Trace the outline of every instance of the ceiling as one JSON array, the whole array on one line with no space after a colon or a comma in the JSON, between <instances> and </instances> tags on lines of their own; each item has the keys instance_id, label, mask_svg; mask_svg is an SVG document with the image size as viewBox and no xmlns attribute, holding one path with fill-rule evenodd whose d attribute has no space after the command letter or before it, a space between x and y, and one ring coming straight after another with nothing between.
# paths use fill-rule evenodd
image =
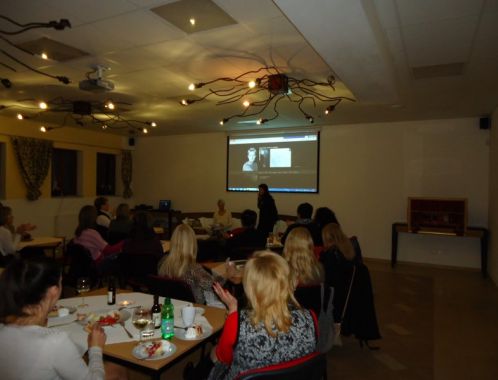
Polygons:
<instances>
[{"instance_id":1,"label":"ceiling","mask_svg":"<svg viewBox=\"0 0 498 380\"><path fill-rule=\"evenodd\" d=\"M255 0L212 0L223 13L224 26L215 27L217 18L203 8L207 0L32 0L1 0L0 13L22 23L69 19L73 28L63 30L37 29L13 36L4 36L16 44L23 44L44 37L68 45L85 55L63 61L45 60L19 51L0 39L0 49L45 73L66 76L72 81L68 85L30 71L0 53L0 78L8 78L13 86L8 89L0 85L0 104L5 106L0 115L14 117L21 109L36 122L99 130L105 133L129 133L129 126L119 130L103 129L90 123L77 124L63 112L37 112L35 101L62 98L70 101L115 102L120 115L129 120L154 121L158 127L148 128L149 136L175 134L309 126L294 102L279 102L279 118L260 126L255 123L256 118L234 119L222 126L218 123L222 118L241 111L241 102L217 106L213 97L183 108L179 100L193 94L187 89L189 83L236 75L265 66L275 66L282 72L297 78L324 81L332 74L337 79L335 95L355 98L356 102L343 102L329 115L323 114L326 104L308 105L306 111L314 116L315 125L481 116L490 114L498 105L498 0ZM105 78L115 83L114 91L96 94L80 90L78 84L96 63L106 66ZM197 19L190 32L187 18L182 31L181 20L186 13ZM152 10L163 6L162 15L171 15L171 23ZM0 19L0 30L14 30L12 25ZM207 92L200 89L194 93L201 96Z\"/></svg>"}]
</instances>

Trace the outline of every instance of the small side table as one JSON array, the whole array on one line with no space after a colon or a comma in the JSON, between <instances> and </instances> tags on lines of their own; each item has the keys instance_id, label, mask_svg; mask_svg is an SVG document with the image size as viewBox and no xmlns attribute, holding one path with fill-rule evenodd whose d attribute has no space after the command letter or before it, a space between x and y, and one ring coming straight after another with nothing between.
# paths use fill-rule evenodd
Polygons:
<instances>
[{"instance_id":1,"label":"small side table","mask_svg":"<svg viewBox=\"0 0 498 380\"><path fill-rule=\"evenodd\" d=\"M461 236L466 237L474 237L480 239L481 267L481 271L483 278L487 278L487 267L488 245L488 237L489 233L487 229L482 227L468 227L466 231L463 235L459 235L451 233L444 233L424 231L419 231L415 232L408 229L407 223L396 222L392 224L392 235L391 258L391 266L393 267L397 264L398 234L401 232L405 233L426 234L448 236L453 236L457 237Z\"/></svg>"}]
</instances>

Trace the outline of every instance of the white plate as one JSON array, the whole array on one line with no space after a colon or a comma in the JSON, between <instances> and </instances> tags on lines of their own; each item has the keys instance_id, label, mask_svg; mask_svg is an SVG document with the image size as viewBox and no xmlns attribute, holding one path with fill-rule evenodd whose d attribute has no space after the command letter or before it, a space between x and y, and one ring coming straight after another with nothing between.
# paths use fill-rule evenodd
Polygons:
<instances>
[{"instance_id":1,"label":"white plate","mask_svg":"<svg viewBox=\"0 0 498 380\"><path fill-rule=\"evenodd\" d=\"M150 341L141 343L134 347L132 351L133 356L138 359L153 360L157 360L165 358L172 355L176 352L176 346L170 342L165 340L161 340L162 346L162 350L161 354L155 354L149 357L147 352L147 348L157 341Z\"/></svg>"},{"instance_id":2,"label":"white plate","mask_svg":"<svg viewBox=\"0 0 498 380\"><path fill-rule=\"evenodd\" d=\"M98 309L100 310L90 311L87 313L88 315L92 314L96 315L90 321L88 316L82 320L79 321L79 323L85 325L89 323L93 323L97 321L101 316L105 316L112 312L116 312L120 314L120 318L119 319L116 323L124 322L124 321L128 320L131 316L130 312L126 310L108 309Z\"/></svg>"},{"instance_id":3,"label":"white plate","mask_svg":"<svg viewBox=\"0 0 498 380\"><path fill-rule=\"evenodd\" d=\"M203 330L203 334L201 336L194 338L185 338L186 330L182 328L174 328L175 337L181 340L192 341L200 340L204 339L212 334L212 327L207 327L209 326L202 325Z\"/></svg>"},{"instance_id":4,"label":"white plate","mask_svg":"<svg viewBox=\"0 0 498 380\"><path fill-rule=\"evenodd\" d=\"M69 315L73 314L76 312L77 308L73 306L68 306L58 305L58 309L65 308L69 310ZM66 316L61 317L57 315L58 316L49 316L47 317L51 320L56 320L60 318L64 318L68 317Z\"/></svg>"}]
</instances>

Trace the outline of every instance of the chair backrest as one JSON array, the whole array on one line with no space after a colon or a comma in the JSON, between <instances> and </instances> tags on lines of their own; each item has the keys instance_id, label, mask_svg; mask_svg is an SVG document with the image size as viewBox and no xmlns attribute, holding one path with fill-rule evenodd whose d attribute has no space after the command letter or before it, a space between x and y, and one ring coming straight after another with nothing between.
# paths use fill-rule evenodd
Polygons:
<instances>
[{"instance_id":1,"label":"chair backrest","mask_svg":"<svg viewBox=\"0 0 498 380\"><path fill-rule=\"evenodd\" d=\"M149 291L149 293L158 295L163 297L167 297L190 302L195 302L195 298L192 291L191 287L184 281L179 279L175 279L162 276L153 275L149 275L146 280Z\"/></svg>"},{"instance_id":2,"label":"chair backrest","mask_svg":"<svg viewBox=\"0 0 498 380\"><path fill-rule=\"evenodd\" d=\"M236 380L251 380L255 379L260 380L273 380L277 379L294 380L300 380L304 379L309 380L321 380L326 378L326 358L324 354L315 353L287 362L247 371L240 374L236 377Z\"/></svg>"},{"instance_id":3,"label":"chair backrest","mask_svg":"<svg viewBox=\"0 0 498 380\"><path fill-rule=\"evenodd\" d=\"M66 253L69 264L69 269L67 274L65 277L65 283L68 285L75 286L76 282L79 277L88 277L91 279L92 285L95 285L98 277L97 267L88 249L79 244L75 244L72 240L67 244Z\"/></svg>"},{"instance_id":4,"label":"chair backrest","mask_svg":"<svg viewBox=\"0 0 498 380\"><path fill-rule=\"evenodd\" d=\"M159 260L158 255L148 254L142 254L127 252L122 252L118 257L119 262L121 271L123 275L127 277L145 277L149 275L157 272L157 267Z\"/></svg>"},{"instance_id":5,"label":"chair backrest","mask_svg":"<svg viewBox=\"0 0 498 380\"><path fill-rule=\"evenodd\" d=\"M303 286L298 286L295 290L294 295L296 299L303 308L313 310L318 317L320 313L322 301L321 296L321 288L320 284L313 284L315 285Z\"/></svg>"}]
</instances>

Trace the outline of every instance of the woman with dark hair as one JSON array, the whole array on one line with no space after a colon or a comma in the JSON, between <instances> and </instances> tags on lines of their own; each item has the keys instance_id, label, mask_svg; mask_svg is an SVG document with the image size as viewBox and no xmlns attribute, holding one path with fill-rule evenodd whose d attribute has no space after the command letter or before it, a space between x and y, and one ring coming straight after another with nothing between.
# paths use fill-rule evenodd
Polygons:
<instances>
[{"instance_id":1,"label":"woman with dark hair","mask_svg":"<svg viewBox=\"0 0 498 380\"><path fill-rule=\"evenodd\" d=\"M18 243L20 242L22 236L28 232L36 228L36 226L29 224L22 224L16 227L13 225L14 219L11 207L4 206L0 208L0 254L3 256L12 255L16 252Z\"/></svg>"},{"instance_id":2,"label":"woman with dark hair","mask_svg":"<svg viewBox=\"0 0 498 380\"><path fill-rule=\"evenodd\" d=\"M130 237L124 241L123 250L122 254L129 253L145 255L151 255L156 256L158 260L163 257L163 250L161 242L157 237L153 229L152 223L152 218L148 212L144 211L137 211L134 216L130 233Z\"/></svg>"},{"instance_id":3,"label":"woman with dark hair","mask_svg":"<svg viewBox=\"0 0 498 380\"><path fill-rule=\"evenodd\" d=\"M110 244L114 244L129 237L132 225L132 221L130 218L130 210L129 205L125 203L120 203L116 209L116 218L111 221L109 226L108 235L108 239L107 239Z\"/></svg>"},{"instance_id":4,"label":"woman with dark hair","mask_svg":"<svg viewBox=\"0 0 498 380\"><path fill-rule=\"evenodd\" d=\"M258 207L260 211L259 216L259 221L257 229L266 235L265 237L271 232L273 231L273 227L275 223L278 219L278 212L273 197L270 195L268 187L266 184L259 184L258 203Z\"/></svg>"},{"instance_id":5,"label":"woman with dark hair","mask_svg":"<svg viewBox=\"0 0 498 380\"><path fill-rule=\"evenodd\" d=\"M104 240L96 229L96 225L97 211L95 207L91 205L86 205L80 210L78 218L79 222L78 226L75 231L75 237L72 241L76 244L79 244L88 249L97 266L101 271L110 264L110 261L116 258L118 253L122 252L123 241L113 245L110 245Z\"/></svg>"},{"instance_id":6,"label":"woman with dark hair","mask_svg":"<svg viewBox=\"0 0 498 380\"><path fill-rule=\"evenodd\" d=\"M106 340L106 336L102 328L96 323L88 338L88 367L77 347L65 332L55 329L46 328L48 314L61 296L61 269L51 260L45 258L35 260L26 260L14 259L0 276L0 321L3 325L0 329L0 372L4 379L44 380L53 379L105 379L105 373L102 358L102 350Z\"/></svg>"}]
</instances>

